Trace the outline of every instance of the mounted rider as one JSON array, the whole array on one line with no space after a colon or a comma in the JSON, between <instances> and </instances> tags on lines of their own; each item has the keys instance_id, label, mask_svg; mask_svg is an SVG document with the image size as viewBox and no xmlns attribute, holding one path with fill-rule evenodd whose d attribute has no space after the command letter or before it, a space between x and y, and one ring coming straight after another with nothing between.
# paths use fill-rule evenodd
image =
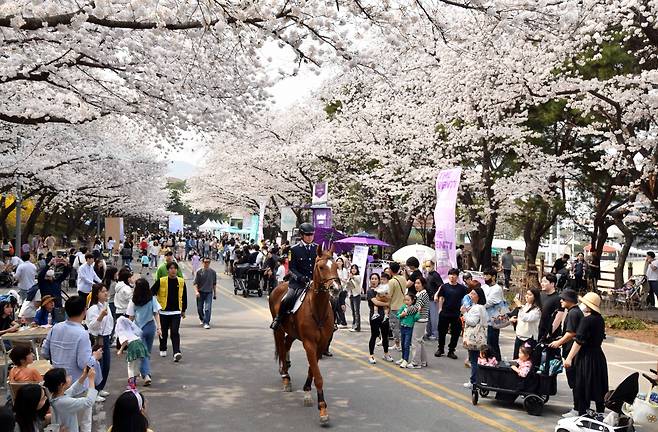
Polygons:
<instances>
[{"instance_id":1,"label":"mounted rider","mask_svg":"<svg viewBox=\"0 0 658 432\"><path fill-rule=\"evenodd\" d=\"M317 245L313 241L315 227L310 223L302 223L299 227L299 231L301 235L301 241L290 249L291 256L289 266L290 279L289 280L288 291L282 299L278 313L269 327L276 330L284 318L292 309L296 300L306 289L312 279L314 267L317 255Z\"/></svg>"}]
</instances>

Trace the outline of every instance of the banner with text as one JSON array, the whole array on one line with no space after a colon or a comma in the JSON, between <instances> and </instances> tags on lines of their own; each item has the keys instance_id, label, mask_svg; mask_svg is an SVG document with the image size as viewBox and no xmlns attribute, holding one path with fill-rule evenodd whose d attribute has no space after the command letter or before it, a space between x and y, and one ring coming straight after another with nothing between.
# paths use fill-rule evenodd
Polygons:
<instances>
[{"instance_id":1,"label":"banner with text","mask_svg":"<svg viewBox=\"0 0 658 432\"><path fill-rule=\"evenodd\" d=\"M434 213L434 220L436 231L434 240L436 256L436 270L445 280L449 269L457 267L456 256L456 208L457 196L462 169L460 167L452 169L443 170L438 173L436 184L437 202Z\"/></svg>"},{"instance_id":2,"label":"banner with text","mask_svg":"<svg viewBox=\"0 0 658 432\"><path fill-rule=\"evenodd\" d=\"M359 269L359 277L362 287L363 285L363 277L366 273L366 268L369 250L368 246L362 245L355 245L353 251L352 264L356 264Z\"/></svg>"}]
</instances>

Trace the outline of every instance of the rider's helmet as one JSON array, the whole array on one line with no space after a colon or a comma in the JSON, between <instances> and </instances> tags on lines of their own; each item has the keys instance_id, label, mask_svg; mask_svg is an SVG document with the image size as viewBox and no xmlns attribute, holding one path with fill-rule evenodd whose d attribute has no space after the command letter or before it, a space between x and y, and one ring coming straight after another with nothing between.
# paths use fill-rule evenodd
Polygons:
<instances>
[{"instance_id":1,"label":"rider's helmet","mask_svg":"<svg viewBox=\"0 0 658 432\"><path fill-rule=\"evenodd\" d=\"M307 223L302 223L299 227L299 231L301 235L310 234L314 234L315 230L314 226L310 223L306 222Z\"/></svg>"}]
</instances>

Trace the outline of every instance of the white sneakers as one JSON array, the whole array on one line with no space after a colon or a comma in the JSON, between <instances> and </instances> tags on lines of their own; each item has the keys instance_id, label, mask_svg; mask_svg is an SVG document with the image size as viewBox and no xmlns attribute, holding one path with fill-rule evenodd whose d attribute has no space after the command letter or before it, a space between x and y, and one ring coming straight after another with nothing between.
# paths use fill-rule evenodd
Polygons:
<instances>
[{"instance_id":1,"label":"white sneakers","mask_svg":"<svg viewBox=\"0 0 658 432\"><path fill-rule=\"evenodd\" d=\"M143 385L146 386L150 386L152 382L152 379L150 375L148 374L144 377L144 381Z\"/></svg>"},{"instance_id":2,"label":"white sneakers","mask_svg":"<svg viewBox=\"0 0 658 432\"><path fill-rule=\"evenodd\" d=\"M166 357L167 355L167 351L160 351L160 357Z\"/></svg>"},{"instance_id":3,"label":"white sneakers","mask_svg":"<svg viewBox=\"0 0 658 432\"><path fill-rule=\"evenodd\" d=\"M369 356L368 361L369 364L376 364L376 360L375 360L374 356Z\"/></svg>"},{"instance_id":4,"label":"white sneakers","mask_svg":"<svg viewBox=\"0 0 658 432\"><path fill-rule=\"evenodd\" d=\"M469 382L465 383L463 385L464 388L470 389L472 388L472 384Z\"/></svg>"},{"instance_id":5,"label":"white sneakers","mask_svg":"<svg viewBox=\"0 0 658 432\"><path fill-rule=\"evenodd\" d=\"M182 358L182 354L180 353L175 353L173 357L174 358L174 362L179 362Z\"/></svg>"},{"instance_id":6,"label":"white sneakers","mask_svg":"<svg viewBox=\"0 0 658 432\"><path fill-rule=\"evenodd\" d=\"M100 403L105 402L106 399L99 394L98 396L97 394L97 397L95 401L96 403Z\"/></svg>"},{"instance_id":7,"label":"white sneakers","mask_svg":"<svg viewBox=\"0 0 658 432\"><path fill-rule=\"evenodd\" d=\"M388 362L392 362L395 360L388 354L384 354L386 355L383 355L382 359Z\"/></svg>"},{"instance_id":8,"label":"white sneakers","mask_svg":"<svg viewBox=\"0 0 658 432\"><path fill-rule=\"evenodd\" d=\"M407 369L421 369L421 365L417 365L412 362L409 362L406 366Z\"/></svg>"},{"instance_id":9,"label":"white sneakers","mask_svg":"<svg viewBox=\"0 0 658 432\"><path fill-rule=\"evenodd\" d=\"M102 390L98 392L98 395L104 398L108 397L111 394L108 391Z\"/></svg>"},{"instance_id":10,"label":"white sneakers","mask_svg":"<svg viewBox=\"0 0 658 432\"><path fill-rule=\"evenodd\" d=\"M209 324L205 324L203 325L204 329L210 329L210 325Z\"/></svg>"},{"instance_id":11,"label":"white sneakers","mask_svg":"<svg viewBox=\"0 0 658 432\"><path fill-rule=\"evenodd\" d=\"M402 359L399 364L399 367L402 368L407 368L408 365L407 361L406 361Z\"/></svg>"},{"instance_id":12,"label":"white sneakers","mask_svg":"<svg viewBox=\"0 0 658 432\"><path fill-rule=\"evenodd\" d=\"M569 412L562 414L563 419L564 418L568 418L578 416L578 411L574 410L576 409L571 409Z\"/></svg>"}]
</instances>

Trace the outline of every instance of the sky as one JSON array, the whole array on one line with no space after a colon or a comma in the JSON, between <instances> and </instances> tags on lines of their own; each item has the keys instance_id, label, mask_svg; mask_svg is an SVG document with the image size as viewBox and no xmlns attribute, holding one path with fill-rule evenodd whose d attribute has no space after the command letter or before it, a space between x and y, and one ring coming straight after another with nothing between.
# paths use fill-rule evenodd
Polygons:
<instances>
[{"instance_id":1,"label":"sky","mask_svg":"<svg viewBox=\"0 0 658 432\"><path fill-rule=\"evenodd\" d=\"M325 79L332 73L324 69L319 76L307 68L302 67L297 75L287 77L277 82L269 91L273 98L274 102L272 109L276 110L286 108L303 99L319 88ZM167 156L170 162L168 172L170 176L184 179L193 176L196 168L201 162L206 154L202 146L196 141L194 136L190 134L189 139L181 150L172 153ZM265 45L263 49L264 55L273 59L266 71L274 77L278 75L278 70L291 71L295 65L294 57L290 52L279 48L276 44L270 43Z\"/></svg>"}]
</instances>

